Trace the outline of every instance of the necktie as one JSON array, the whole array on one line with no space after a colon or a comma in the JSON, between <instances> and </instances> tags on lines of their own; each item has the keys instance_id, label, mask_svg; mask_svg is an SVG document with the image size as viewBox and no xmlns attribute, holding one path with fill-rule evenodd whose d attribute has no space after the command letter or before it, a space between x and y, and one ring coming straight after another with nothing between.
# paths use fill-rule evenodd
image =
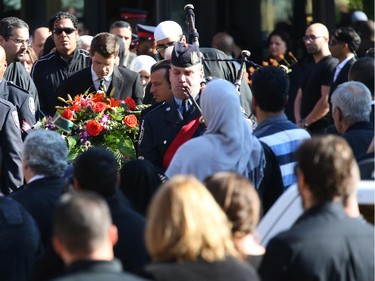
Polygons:
<instances>
[{"instance_id":1,"label":"necktie","mask_svg":"<svg viewBox=\"0 0 375 281\"><path fill-rule=\"evenodd\" d=\"M101 79L99 83L99 85L98 90L103 91L105 91L105 85L104 84L105 80L103 79Z\"/></svg>"},{"instance_id":2,"label":"necktie","mask_svg":"<svg viewBox=\"0 0 375 281\"><path fill-rule=\"evenodd\" d=\"M189 107L189 101L187 100L183 100L182 103L182 113L183 117L186 117L187 113L188 115Z\"/></svg>"}]
</instances>

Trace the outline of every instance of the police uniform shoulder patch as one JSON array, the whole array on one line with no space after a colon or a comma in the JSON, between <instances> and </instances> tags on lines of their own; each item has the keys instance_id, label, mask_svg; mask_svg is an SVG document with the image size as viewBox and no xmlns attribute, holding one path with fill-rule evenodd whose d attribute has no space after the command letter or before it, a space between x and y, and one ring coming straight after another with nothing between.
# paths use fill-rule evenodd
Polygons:
<instances>
[{"instance_id":1,"label":"police uniform shoulder patch","mask_svg":"<svg viewBox=\"0 0 375 281\"><path fill-rule=\"evenodd\" d=\"M28 104L30 112L31 112L34 116L36 111L35 107L35 103L34 98L30 96L29 98L29 102Z\"/></svg>"},{"instance_id":2,"label":"police uniform shoulder patch","mask_svg":"<svg viewBox=\"0 0 375 281\"><path fill-rule=\"evenodd\" d=\"M17 111L13 111L11 112L12 118L17 128L20 129L20 124Z\"/></svg>"},{"instance_id":3,"label":"police uniform shoulder patch","mask_svg":"<svg viewBox=\"0 0 375 281\"><path fill-rule=\"evenodd\" d=\"M139 146L140 145L143 139L144 133L144 120L142 120L140 132L138 142Z\"/></svg>"}]
</instances>

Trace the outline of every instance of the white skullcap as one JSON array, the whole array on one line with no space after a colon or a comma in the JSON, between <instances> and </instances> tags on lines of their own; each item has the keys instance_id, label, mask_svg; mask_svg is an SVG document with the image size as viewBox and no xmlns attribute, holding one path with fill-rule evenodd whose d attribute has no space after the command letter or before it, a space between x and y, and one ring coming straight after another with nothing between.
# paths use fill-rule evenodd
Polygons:
<instances>
[{"instance_id":1,"label":"white skullcap","mask_svg":"<svg viewBox=\"0 0 375 281\"><path fill-rule=\"evenodd\" d=\"M129 68L129 69L138 73L143 70L150 74L152 65L156 63L156 60L150 56L146 55L140 55L136 57L135 57L132 62Z\"/></svg>"},{"instance_id":2,"label":"white skullcap","mask_svg":"<svg viewBox=\"0 0 375 281\"><path fill-rule=\"evenodd\" d=\"M162 40L168 38L182 37L183 33L181 26L177 23L173 21L163 21L156 26L154 33L154 37L156 41Z\"/></svg>"},{"instance_id":3,"label":"white skullcap","mask_svg":"<svg viewBox=\"0 0 375 281\"><path fill-rule=\"evenodd\" d=\"M362 11L354 11L352 14L351 19L353 24L354 23L360 21L367 21L368 19L367 15Z\"/></svg>"}]
</instances>

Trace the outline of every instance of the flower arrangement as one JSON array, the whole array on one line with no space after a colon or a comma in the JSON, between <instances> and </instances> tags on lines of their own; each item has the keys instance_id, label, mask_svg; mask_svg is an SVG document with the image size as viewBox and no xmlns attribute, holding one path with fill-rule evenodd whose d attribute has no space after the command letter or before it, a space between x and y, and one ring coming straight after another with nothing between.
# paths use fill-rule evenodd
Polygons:
<instances>
[{"instance_id":1,"label":"flower arrangement","mask_svg":"<svg viewBox=\"0 0 375 281\"><path fill-rule=\"evenodd\" d=\"M104 91L99 91L92 93L86 93L75 96L73 100L69 95L67 100L60 98L67 106L58 106L56 114L52 117L44 117L38 125L39 129L43 129L54 130L60 133L67 142L69 152L68 161L73 162L76 157L81 153L94 146L98 146L105 147L113 153L117 160L120 167L123 160L135 158L136 154L135 149L138 133L138 118L140 114L141 106L137 106L133 99L128 97L124 100L120 100L107 97Z\"/></svg>"},{"instance_id":2,"label":"flower arrangement","mask_svg":"<svg viewBox=\"0 0 375 281\"><path fill-rule=\"evenodd\" d=\"M281 54L275 59L276 58L269 58L269 60L268 61L264 61L262 62L262 66L268 66L283 67L287 73L291 72L292 71L291 68L292 65L298 62L298 61L291 51L289 51L285 56Z\"/></svg>"}]
</instances>

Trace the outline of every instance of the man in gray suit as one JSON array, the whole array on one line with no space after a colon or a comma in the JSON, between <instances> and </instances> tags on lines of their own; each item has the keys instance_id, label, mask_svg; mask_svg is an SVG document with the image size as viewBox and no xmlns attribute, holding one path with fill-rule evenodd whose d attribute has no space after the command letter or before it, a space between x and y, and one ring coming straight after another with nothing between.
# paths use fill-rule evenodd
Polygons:
<instances>
[{"instance_id":1,"label":"man in gray suit","mask_svg":"<svg viewBox=\"0 0 375 281\"><path fill-rule=\"evenodd\" d=\"M108 96L119 99L125 99L127 96L133 98L137 104L141 104L143 97L143 91L138 73L122 68L115 66L116 57L119 50L119 45L115 35L104 32L96 35L92 40L89 53L92 61L92 65L79 71L64 81L58 92L60 97L66 99L68 94L73 97L84 92L94 92L98 90L104 90ZM56 104L60 104L57 100Z\"/></svg>"}]
</instances>

